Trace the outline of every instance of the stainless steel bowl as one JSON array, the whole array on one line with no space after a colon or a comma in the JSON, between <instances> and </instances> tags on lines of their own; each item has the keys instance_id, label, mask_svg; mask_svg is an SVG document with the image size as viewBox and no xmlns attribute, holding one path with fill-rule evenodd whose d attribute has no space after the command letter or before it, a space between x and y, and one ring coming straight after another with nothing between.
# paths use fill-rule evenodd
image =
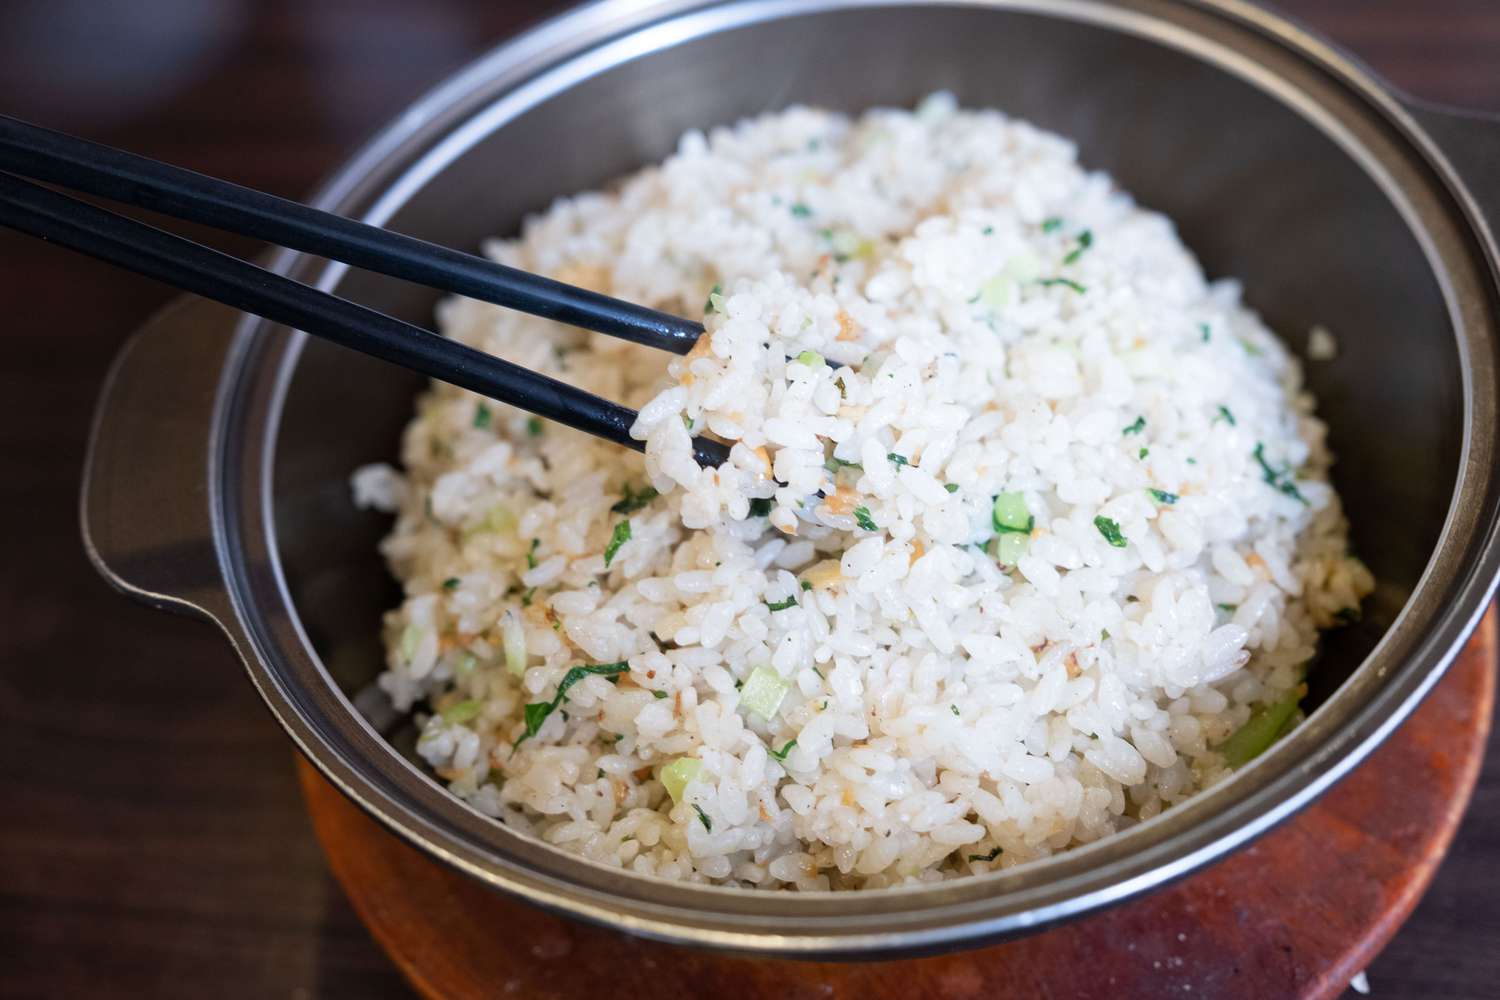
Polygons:
<instances>
[{"instance_id":1,"label":"stainless steel bowl","mask_svg":"<svg viewBox=\"0 0 1500 1000\"><path fill-rule=\"evenodd\" d=\"M84 536L99 570L128 594L217 623L286 732L333 783L403 838L498 889L578 917L660 939L782 955L861 955L937 948L1022 932L1120 900L1182 875L1247 842L1313 799L1370 752L1434 685L1486 605L1497 579L1496 366L1500 318L1492 224L1500 211L1500 125L1416 105L1299 28L1236 0L947 0L745 0L708 5L681 0L606 0L546 23L495 50L403 113L326 186L316 204L446 244L471 247L563 194L593 187L669 152L678 134L798 101L854 111L876 104L906 104L943 87L971 106L995 106L1079 140L1083 159L1174 219L1210 273L1242 276L1252 304L1298 348L1313 323L1327 324L1341 339L1341 357L1308 370L1328 422L1357 546L1381 582L1363 625L1332 636L1315 676L1311 719L1236 778L1124 834L1034 865L936 886L858 894L797 895L671 884L602 867L512 833L453 799L363 720L349 700L379 670L378 616L398 598L374 551L384 520L351 509L346 475L363 462L391 458L419 382L411 375L220 307L188 300L161 315L122 352L102 396L83 491ZM285 254L278 268L417 323L430 320L433 293Z\"/></svg>"}]
</instances>

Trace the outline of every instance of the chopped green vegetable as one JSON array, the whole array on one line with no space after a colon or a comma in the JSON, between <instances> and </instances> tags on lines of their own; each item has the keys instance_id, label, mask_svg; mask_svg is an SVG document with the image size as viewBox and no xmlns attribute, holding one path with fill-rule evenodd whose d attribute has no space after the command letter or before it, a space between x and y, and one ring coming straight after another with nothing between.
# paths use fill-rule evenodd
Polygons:
<instances>
[{"instance_id":1,"label":"chopped green vegetable","mask_svg":"<svg viewBox=\"0 0 1500 1000\"><path fill-rule=\"evenodd\" d=\"M1077 293L1085 293L1087 290L1086 286L1067 278L1056 277L1056 278L1039 279L1038 284L1044 287L1063 286L1068 288Z\"/></svg>"},{"instance_id":2,"label":"chopped green vegetable","mask_svg":"<svg viewBox=\"0 0 1500 1000\"><path fill-rule=\"evenodd\" d=\"M533 587L526 590L522 595L521 603L523 607L529 607L533 600L537 588Z\"/></svg>"},{"instance_id":3,"label":"chopped green vegetable","mask_svg":"<svg viewBox=\"0 0 1500 1000\"><path fill-rule=\"evenodd\" d=\"M1062 219L1058 217L1051 217L1044 220L1041 225L1041 232L1050 234L1062 227Z\"/></svg>"},{"instance_id":4,"label":"chopped green vegetable","mask_svg":"<svg viewBox=\"0 0 1500 1000\"><path fill-rule=\"evenodd\" d=\"M716 283L712 288L705 302L703 312L706 314L717 312L721 306L722 288L720 284Z\"/></svg>"},{"instance_id":5,"label":"chopped green vegetable","mask_svg":"<svg viewBox=\"0 0 1500 1000\"><path fill-rule=\"evenodd\" d=\"M785 680L773 669L767 666L759 666L749 675L741 692L741 702L749 712L766 720L773 718L790 688L790 683Z\"/></svg>"},{"instance_id":6,"label":"chopped green vegetable","mask_svg":"<svg viewBox=\"0 0 1500 1000\"><path fill-rule=\"evenodd\" d=\"M1211 340L1211 330L1208 323L1199 323L1198 326L1201 333L1202 342L1206 343Z\"/></svg>"},{"instance_id":7,"label":"chopped green vegetable","mask_svg":"<svg viewBox=\"0 0 1500 1000\"><path fill-rule=\"evenodd\" d=\"M907 458L893 452L887 454L887 459L898 467L906 466L910 464Z\"/></svg>"},{"instance_id":8,"label":"chopped green vegetable","mask_svg":"<svg viewBox=\"0 0 1500 1000\"><path fill-rule=\"evenodd\" d=\"M995 497L992 514L992 520L995 530L1000 533L1014 532L1029 534L1034 528L1034 516L1029 513L1023 494L1016 492L1004 492Z\"/></svg>"},{"instance_id":9,"label":"chopped green vegetable","mask_svg":"<svg viewBox=\"0 0 1500 1000\"><path fill-rule=\"evenodd\" d=\"M1280 701L1256 709L1247 721L1217 748L1231 768L1238 768L1256 758L1271 746L1278 735L1293 717L1306 690L1305 685L1300 685Z\"/></svg>"},{"instance_id":10,"label":"chopped green vegetable","mask_svg":"<svg viewBox=\"0 0 1500 1000\"><path fill-rule=\"evenodd\" d=\"M1178 495L1158 489L1152 488L1147 491L1159 503L1166 505L1171 505L1176 503L1180 499Z\"/></svg>"},{"instance_id":11,"label":"chopped green vegetable","mask_svg":"<svg viewBox=\"0 0 1500 1000\"><path fill-rule=\"evenodd\" d=\"M954 483L944 484L944 488L948 493L953 494L959 491L959 485Z\"/></svg>"},{"instance_id":12,"label":"chopped green vegetable","mask_svg":"<svg viewBox=\"0 0 1500 1000\"><path fill-rule=\"evenodd\" d=\"M1127 548L1128 542L1121 532L1119 524L1115 521L1101 515L1094 519L1095 526L1110 545L1117 548Z\"/></svg>"},{"instance_id":13,"label":"chopped green vegetable","mask_svg":"<svg viewBox=\"0 0 1500 1000\"><path fill-rule=\"evenodd\" d=\"M696 779L702 768L702 762L696 758L683 757L665 766L660 773L659 779L674 802L680 802L687 785Z\"/></svg>"},{"instance_id":14,"label":"chopped green vegetable","mask_svg":"<svg viewBox=\"0 0 1500 1000\"><path fill-rule=\"evenodd\" d=\"M1070 265L1074 263L1092 246L1093 240L1092 234L1090 230L1085 230L1079 234L1076 248L1063 258L1064 265Z\"/></svg>"},{"instance_id":15,"label":"chopped green vegetable","mask_svg":"<svg viewBox=\"0 0 1500 1000\"><path fill-rule=\"evenodd\" d=\"M993 862L1003 851L1002 847L997 846L986 854L969 854L967 859L971 862L979 861L980 862Z\"/></svg>"},{"instance_id":16,"label":"chopped green vegetable","mask_svg":"<svg viewBox=\"0 0 1500 1000\"><path fill-rule=\"evenodd\" d=\"M461 582L458 577L451 577L444 580L441 587L445 590L451 591L457 588Z\"/></svg>"},{"instance_id":17,"label":"chopped green vegetable","mask_svg":"<svg viewBox=\"0 0 1500 1000\"><path fill-rule=\"evenodd\" d=\"M671 696L667 692L659 690L654 690L652 693L655 699L659 700L663 700Z\"/></svg>"},{"instance_id":18,"label":"chopped green vegetable","mask_svg":"<svg viewBox=\"0 0 1500 1000\"><path fill-rule=\"evenodd\" d=\"M569 669L560 682L553 698L549 702L529 703L524 706L525 730L512 746L516 747L525 740L536 735L548 717L561 706L570 688L586 677L592 675L614 677L629 671L628 661L620 661L614 663L577 666Z\"/></svg>"},{"instance_id":19,"label":"chopped green vegetable","mask_svg":"<svg viewBox=\"0 0 1500 1000\"><path fill-rule=\"evenodd\" d=\"M712 822L700 806L693 804L692 807L708 832L712 832Z\"/></svg>"},{"instance_id":20,"label":"chopped green vegetable","mask_svg":"<svg viewBox=\"0 0 1500 1000\"><path fill-rule=\"evenodd\" d=\"M1029 547L1030 538L1028 534L1008 532L1000 535L996 542L996 559L1002 566L1011 567L1016 566Z\"/></svg>"},{"instance_id":21,"label":"chopped green vegetable","mask_svg":"<svg viewBox=\"0 0 1500 1000\"><path fill-rule=\"evenodd\" d=\"M443 710L441 714L444 721L453 724L465 724L477 718L482 710L482 703L474 699L468 699L459 702Z\"/></svg>"},{"instance_id":22,"label":"chopped green vegetable","mask_svg":"<svg viewBox=\"0 0 1500 1000\"><path fill-rule=\"evenodd\" d=\"M771 513L774 503L773 498L758 498L750 500L748 515L754 517L763 517L767 516Z\"/></svg>"},{"instance_id":23,"label":"chopped green vegetable","mask_svg":"<svg viewBox=\"0 0 1500 1000\"><path fill-rule=\"evenodd\" d=\"M993 235L994 231L994 227L988 225L982 228L981 233L986 236Z\"/></svg>"},{"instance_id":24,"label":"chopped green vegetable","mask_svg":"<svg viewBox=\"0 0 1500 1000\"><path fill-rule=\"evenodd\" d=\"M1141 447L1138 453L1138 458L1143 460L1148 457L1149 453L1149 447Z\"/></svg>"},{"instance_id":25,"label":"chopped green vegetable","mask_svg":"<svg viewBox=\"0 0 1500 1000\"><path fill-rule=\"evenodd\" d=\"M847 468L857 469L863 472L863 468L860 463L847 461L833 456L831 456L825 460L824 466L829 472L836 473L842 469Z\"/></svg>"},{"instance_id":26,"label":"chopped green vegetable","mask_svg":"<svg viewBox=\"0 0 1500 1000\"><path fill-rule=\"evenodd\" d=\"M950 704L950 709L953 715L960 716L961 714L959 710L956 705Z\"/></svg>"},{"instance_id":27,"label":"chopped green vegetable","mask_svg":"<svg viewBox=\"0 0 1500 1000\"><path fill-rule=\"evenodd\" d=\"M1262 470L1263 478L1266 483L1285 495L1292 497L1305 505L1309 505L1309 501L1301 494L1292 478L1289 468L1278 471L1272 468L1264 456L1264 447L1263 443L1258 442L1252 454Z\"/></svg>"},{"instance_id":28,"label":"chopped green vegetable","mask_svg":"<svg viewBox=\"0 0 1500 1000\"><path fill-rule=\"evenodd\" d=\"M803 202L798 202L790 205L790 211L793 216L799 218L805 218L809 217L813 214L811 208Z\"/></svg>"},{"instance_id":29,"label":"chopped green vegetable","mask_svg":"<svg viewBox=\"0 0 1500 1000\"><path fill-rule=\"evenodd\" d=\"M422 636L422 630L414 625L407 625L400 636L399 646L400 656L403 661L411 663Z\"/></svg>"},{"instance_id":30,"label":"chopped green vegetable","mask_svg":"<svg viewBox=\"0 0 1500 1000\"><path fill-rule=\"evenodd\" d=\"M1237 422L1231 411L1225 406L1221 404L1217 408L1218 414L1210 423L1216 423L1221 420L1225 421L1231 426L1236 426Z\"/></svg>"},{"instance_id":31,"label":"chopped green vegetable","mask_svg":"<svg viewBox=\"0 0 1500 1000\"><path fill-rule=\"evenodd\" d=\"M1262 356L1264 352L1258 347L1243 337L1239 337L1238 341L1247 354L1253 357L1257 357Z\"/></svg>"},{"instance_id":32,"label":"chopped green vegetable","mask_svg":"<svg viewBox=\"0 0 1500 1000\"><path fill-rule=\"evenodd\" d=\"M822 367L825 363L824 358L816 352L809 350L805 350L797 355L796 360L803 365L813 368Z\"/></svg>"},{"instance_id":33,"label":"chopped green vegetable","mask_svg":"<svg viewBox=\"0 0 1500 1000\"><path fill-rule=\"evenodd\" d=\"M855 508L854 513L856 522L861 529L867 531L878 531L880 528L873 519L868 507L862 505Z\"/></svg>"},{"instance_id":34,"label":"chopped green vegetable","mask_svg":"<svg viewBox=\"0 0 1500 1000\"><path fill-rule=\"evenodd\" d=\"M1146 426L1146 420L1143 415L1140 415L1128 426L1122 429L1122 436L1142 433Z\"/></svg>"},{"instance_id":35,"label":"chopped green vegetable","mask_svg":"<svg viewBox=\"0 0 1500 1000\"><path fill-rule=\"evenodd\" d=\"M791 596L777 602L765 602L768 608L773 612L784 610L797 605L797 600L795 596Z\"/></svg>"},{"instance_id":36,"label":"chopped green vegetable","mask_svg":"<svg viewBox=\"0 0 1500 1000\"><path fill-rule=\"evenodd\" d=\"M535 554L541 540L533 538L526 557L528 569L535 569L538 563Z\"/></svg>"},{"instance_id":37,"label":"chopped green vegetable","mask_svg":"<svg viewBox=\"0 0 1500 1000\"><path fill-rule=\"evenodd\" d=\"M638 493L634 492L628 481L623 487L623 498L610 508L612 512L622 514L630 514L642 509L659 496L659 492L654 487L646 486Z\"/></svg>"},{"instance_id":38,"label":"chopped green vegetable","mask_svg":"<svg viewBox=\"0 0 1500 1000\"><path fill-rule=\"evenodd\" d=\"M787 742L779 751L774 749L768 749L768 753L779 761L785 762L788 753L798 744L795 738Z\"/></svg>"},{"instance_id":39,"label":"chopped green vegetable","mask_svg":"<svg viewBox=\"0 0 1500 1000\"><path fill-rule=\"evenodd\" d=\"M472 424L474 428L483 429L489 427L491 423L492 413L490 409L485 403L481 401L477 405Z\"/></svg>"},{"instance_id":40,"label":"chopped green vegetable","mask_svg":"<svg viewBox=\"0 0 1500 1000\"><path fill-rule=\"evenodd\" d=\"M607 570L620 548L631 539L631 525L628 519L616 525L613 531L611 539L604 551L604 563Z\"/></svg>"},{"instance_id":41,"label":"chopped green vegetable","mask_svg":"<svg viewBox=\"0 0 1500 1000\"><path fill-rule=\"evenodd\" d=\"M1216 607L1227 613L1233 614L1237 609L1239 605L1226 603L1218 603Z\"/></svg>"},{"instance_id":42,"label":"chopped green vegetable","mask_svg":"<svg viewBox=\"0 0 1500 1000\"><path fill-rule=\"evenodd\" d=\"M543 423L541 419L533 417L527 420L526 427L528 435L532 437L539 437L543 431Z\"/></svg>"},{"instance_id":43,"label":"chopped green vegetable","mask_svg":"<svg viewBox=\"0 0 1500 1000\"><path fill-rule=\"evenodd\" d=\"M528 651L524 629L519 615L509 610L505 615L502 626L502 643L507 669L513 675L518 677L524 674L528 658Z\"/></svg>"}]
</instances>

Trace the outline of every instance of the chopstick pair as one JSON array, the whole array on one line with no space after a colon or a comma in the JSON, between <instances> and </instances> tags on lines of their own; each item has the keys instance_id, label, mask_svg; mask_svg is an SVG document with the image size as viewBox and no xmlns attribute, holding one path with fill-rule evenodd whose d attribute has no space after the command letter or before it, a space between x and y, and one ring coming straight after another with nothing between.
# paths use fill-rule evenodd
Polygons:
<instances>
[{"instance_id":1,"label":"chopstick pair","mask_svg":"<svg viewBox=\"0 0 1500 1000\"><path fill-rule=\"evenodd\" d=\"M688 352L704 330L700 324L183 169L0 115L0 224L503 402L640 452L645 446L628 435L636 412L554 379L167 232L23 180L23 176L253 238L679 354ZM728 447L700 436L694 439L695 458L705 466L727 461Z\"/></svg>"}]
</instances>

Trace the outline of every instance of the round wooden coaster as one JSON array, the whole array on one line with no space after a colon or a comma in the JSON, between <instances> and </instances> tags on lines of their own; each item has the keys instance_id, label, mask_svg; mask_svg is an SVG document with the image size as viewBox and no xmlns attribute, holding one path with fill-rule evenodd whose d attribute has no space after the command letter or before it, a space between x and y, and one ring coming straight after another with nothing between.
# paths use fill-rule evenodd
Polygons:
<instances>
[{"instance_id":1,"label":"round wooden coaster","mask_svg":"<svg viewBox=\"0 0 1500 1000\"><path fill-rule=\"evenodd\" d=\"M938 957L863 963L815 963L729 957L642 940L560 918L507 898L432 861L380 827L299 759L301 781L315 830L339 882L374 936L421 994L434 998L514 996L535 1000L589 996L768 998L945 998L1044 996L1128 998L1193 997L1334 997L1374 957L1414 908L1450 842L1472 791L1486 745L1495 691L1496 613L1492 608L1451 670L1412 717L1364 764L1320 800L1245 850L1183 881L1095 916L1015 941Z\"/></svg>"}]
</instances>

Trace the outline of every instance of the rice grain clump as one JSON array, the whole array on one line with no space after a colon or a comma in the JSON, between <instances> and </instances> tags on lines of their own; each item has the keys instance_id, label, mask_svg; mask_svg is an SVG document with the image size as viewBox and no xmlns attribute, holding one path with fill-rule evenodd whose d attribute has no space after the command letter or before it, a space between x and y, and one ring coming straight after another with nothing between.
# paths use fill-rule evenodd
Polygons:
<instances>
[{"instance_id":1,"label":"rice grain clump","mask_svg":"<svg viewBox=\"0 0 1500 1000\"><path fill-rule=\"evenodd\" d=\"M569 851L647 875L750 887L869 888L946 879L1040 858L1141 822L1224 777L1293 725L1320 630L1351 620L1374 581L1346 549L1346 522L1326 475L1331 459L1296 362L1226 281L1209 284L1169 223L1077 164L1071 143L994 112L961 111L939 94L914 111L874 110L857 120L801 108L682 138L675 156L604 192L564 199L488 252L500 261L666 310L704 315L708 335L681 359L466 299L445 302L438 315L445 334L639 409L643 457L443 384L429 389L403 439L403 474L380 466L356 474L359 498L400 513L383 550L407 595L385 624L389 667L379 681L400 709L418 711L421 756L473 808ZM704 470L692 461L690 437L704 432L734 443L729 464Z\"/></svg>"}]
</instances>

